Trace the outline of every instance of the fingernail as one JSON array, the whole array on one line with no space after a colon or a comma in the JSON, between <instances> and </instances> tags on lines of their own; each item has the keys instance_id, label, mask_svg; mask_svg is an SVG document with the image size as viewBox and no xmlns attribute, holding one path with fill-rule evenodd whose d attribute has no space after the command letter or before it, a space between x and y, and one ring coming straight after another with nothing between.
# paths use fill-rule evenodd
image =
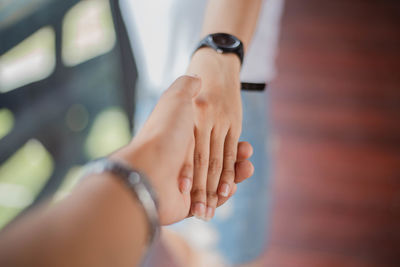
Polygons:
<instances>
[{"instance_id":1,"label":"fingernail","mask_svg":"<svg viewBox=\"0 0 400 267\"><path fill-rule=\"evenodd\" d=\"M227 183L223 183L225 184L221 184L223 185L221 186L219 194L224 197L228 197L229 193L229 185Z\"/></svg>"},{"instance_id":2,"label":"fingernail","mask_svg":"<svg viewBox=\"0 0 400 267\"><path fill-rule=\"evenodd\" d=\"M212 220L213 214L213 208L209 207L207 207L206 215L206 219L208 222L211 218Z\"/></svg>"},{"instance_id":3,"label":"fingernail","mask_svg":"<svg viewBox=\"0 0 400 267\"><path fill-rule=\"evenodd\" d=\"M193 210L193 214L196 218L200 219L204 219L205 217L205 205L202 203L194 203Z\"/></svg>"},{"instance_id":4,"label":"fingernail","mask_svg":"<svg viewBox=\"0 0 400 267\"><path fill-rule=\"evenodd\" d=\"M192 73L188 73L187 76L190 76L195 78L199 78L200 77L196 74Z\"/></svg>"},{"instance_id":5,"label":"fingernail","mask_svg":"<svg viewBox=\"0 0 400 267\"><path fill-rule=\"evenodd\" d=\"M188 178L183 178L181 181L181 183L180 187L181 191L183 194L187 194L190 193L191 185L191 180Z\"/></svg>"}]
</instances>

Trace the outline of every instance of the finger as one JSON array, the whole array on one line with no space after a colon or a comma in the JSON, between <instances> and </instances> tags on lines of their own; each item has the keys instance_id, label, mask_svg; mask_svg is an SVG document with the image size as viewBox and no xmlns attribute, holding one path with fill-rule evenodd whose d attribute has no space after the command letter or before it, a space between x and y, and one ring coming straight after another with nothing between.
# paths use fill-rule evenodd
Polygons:
<instances>
[{"instance_id":1,"label":"finger","mask_svg":"<svg viewBox=\"0 0 400 267\"><path fill-rule=\"evenodd\" d=\"M194 172L193 185L191 195L192 206L191 209L191 213L195 216L199 218L205 219L206 201L206 187L208 167L209 159L209 155L210 139L211 129L208 130L205 126L200 129L196 127L195 130L195 138L194 161Z\"/></svg>"},{"instance_id":2,"label":"finger","mask_svg":"<svg viewBox=\"0 0 400 267\"><path fill-rule=\"evenodd\" d=\"M254 171L254 167L252 163L248 160L242 160L244 161L240 161L235 164L235 183L239 183L245 180L253 175Z\"/></svg>"},{"instance_id":3,"label":"finger","mask_svg":"<svg viewBox=\"0 0 400 267\"><path fill-rule=\"evenodd\" d=\"M237 155L238 141L238 137L235 136L229 131L226 137L224 146L224 150L223 167L221 176L219 184L218 193L220 196L227 197L232 189L233 183L235 176L235 164Z\"/></svg>"},{"instance_id":4,"label":"finger","mask_svg":"<svg viewBox=\"0 0 400 267\"><path fill-rule=\"evenodd\" d=\"M194 136L193 136L187 152L185 163L183 165L180 173L179 188L180 192L183 194L189 194L191 191L192 186L193 182L193 163L194 143Z\"/></svg>"},{"instance_id":5,"label":"finger","mask_svg":"<svg viewBox=\"0 0 400 267\"><path fill-rule=\"evenodd\" d=\"M253 172L254 172L254 168L251 162L246 159L250 158L253 152L253 149L250 143L242 141L238 143L237 157L237 161L235 164L235 183L239 183L243 181L252 176ZM221 197L220 195L217 203L217 207L221 206L222 205L235 193L237 189L237 185L236 184L232 185L234 186L231 193L229 197Z\"/></svg>"},{"instance_id":6,"label":"finger","mask_svg":"<svg viewBox=\"0 0 400 267\"><path fill-rule=\"evenodd\" d=\"M236 193L237 189L237 185L235 184L233 184L233 187L231 191L229 196L227 197L223 197L219 196L217 204L217 207L219 207L225 203L227 201Z\"/></svg>"},{"instance_id":7,"label":"finger","mask_svg":"<svg viewBox=\"0 0 400 267\"><path fill-rule=\"evenodd\" d=\"M193 164L194 142L194 136L192 133L192 138L189 146L187 150L186 157L180 173L178 181L179 191L181 192L182 196L182 201L184 204L184 208L185 206L184 213L185 211L184 217L188 217L190 213L191 203L191 196L190 194L193 182Z\"/></svg>"},{"instance_id":8,"label":"finger","mask_svg":"<svg viewBox=\"0 0 400 267\"><path fill-rule=\"evenodd\" d=\"M208 167L207 182L207 199L206 220L209 220L213 217L218 200L217 190L219 183L222 170L223 162L224 147L224 143L226 132L218 130L218 128L214 128L211 133L210 146L210 154Z\"/></svg>"},{"instance_id":9,"label":"finger","mask_svg":"<svg viewBox=\"0 0 400 267\"><path fill-rule=\"evenodd\" d=\"M237 161L240 161L245 160L251 157L253 153L253 149L252 145L248 142L243 141L238 143L237 154Z\"/></svg>"}]
</instances>

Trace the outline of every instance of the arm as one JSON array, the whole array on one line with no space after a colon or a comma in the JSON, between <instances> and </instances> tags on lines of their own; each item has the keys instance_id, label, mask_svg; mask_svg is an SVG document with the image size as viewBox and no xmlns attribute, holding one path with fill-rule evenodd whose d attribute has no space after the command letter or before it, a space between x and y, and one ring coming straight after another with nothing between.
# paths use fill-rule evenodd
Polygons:
<instances>
[{"instance_id":1,"label":"arm","mask_svg":"<svg viewBox=\"0 0 400 267\"><path fill-rule=\"evenodd\" d=\"M137 266L144 252L149 229L146 216L141 205L123 183L111 174L104 173L87 177L68 198L51 207L45 206L38 207L2 231L0 235L0 266ZM158 195L160 204L159 210L160 224L165 225L184 219L188 216L190 203L190 194L192 174L185 161L187 153L192 154L193 138L193 119L192 98L198 91L200 83L199 79L184 77L178 79L164 94L147 122L130 144L110 156L114 159L126 162L146 174ZM238 149L243 163L250 164L247 160L251 146L243 144ZM241 180L249 176L249 169L240 168ZM189 185L185 182L189 178Z\"/></svg>"},{"instance_id":2,"label":"arm","mask_svg":"<svg viewBox=\"0 0 400 267\"><path fill-rule=\"evenodd\" d=\"M202 86L200 94L194 99L195 115L195 127L194 178L192 192L192 206L191 213L196 216L207 220L212 218L219 199L226 197L234 190L235 172L235 165L237 157L237 147L242 125L242 111L240 91L240 61L236 54L219 54L210 48L201 48L193 56L187 72L199 75L202 79ZM257 21L262 0L214 0L209 1L205 16L202 33L203 37L211 33L222 32L232 34L242 41L246 50L251 40Z\"/></svg>"},{"instance_id":3,"label":"arm","mask_svg":"<svg viewBox=\"0 0 400 267\"><path fill-rule=\"evenodd\" d=\"M44 206L38 208L18 221L3 233L0 240L0 265L5 266L131 266L136 266L140 261L148 232L146 216L141 206L133 197L131 192L117 179L106 173L100 176L88 177L69 198L49 210Z\"/></svg>"},{"instance_id":4,"label":"arm","mask_svg":"<svg viewBox=\"0 0 400 267\"><path fill-rule=\"evenodd\" d=\"M211 33L223 32L231 34L237 37L243 42L245 50L246 50L250 42L256 26L260 8L263 0L210 0L208 4L204 20L202 32L203 37Z\"/></svg>"}]
</instances>

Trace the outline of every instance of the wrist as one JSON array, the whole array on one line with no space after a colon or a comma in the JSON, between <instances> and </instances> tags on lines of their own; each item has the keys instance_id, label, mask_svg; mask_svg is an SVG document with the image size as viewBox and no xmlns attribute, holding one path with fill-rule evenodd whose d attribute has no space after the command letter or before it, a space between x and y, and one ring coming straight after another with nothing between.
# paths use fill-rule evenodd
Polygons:
<instances>
[{"instance_id":1,"label":"wrist","mask_svg":"<svg viewBox=\"0 0 400 267\"><path fill-rule=\"evenodd\" d=\"M148 160L149 157L146 156L146 153L148 150L145 144L137 144L134 139L131 143L117 151L110 156L111 159L115 159L124 162L133 168L145 174L153 184L156 174L152 170L150 162Z\"/></svg>"},{"instance_id":2,"label":"wrist","mask_svg":"<svg viewBox=\"0 0 400 267\"><path fill-rule=\"evenodd\" d=\"M88 164L86 168L86 175L97 174L99 177L105 173L112 174L113 180L121 182L140 203L147 217L150 228L149 243L150 245L158 233L160 220L159 221L158 208L158 199L146 176L142 173L134 168L126 161L116 157L105 158L99 159Z\"/></svg>"},{"instance_id":3,"label":"wrist","mask_svg":"<svg viewBox=\"0 0 400 267\"><path fill-rule=\"evenodd\" d=\"M240 75L241 63L239 58L236 54L232 53L219 53L211 48L207 47L204 47L197 50L193 55L188 69L188 73L193 73L197 74L196 72L199 67L206 67L213 69L215 68L221 71L221 73L226 73L232 76L237 77Z\"/></svg>"}]
</instances>

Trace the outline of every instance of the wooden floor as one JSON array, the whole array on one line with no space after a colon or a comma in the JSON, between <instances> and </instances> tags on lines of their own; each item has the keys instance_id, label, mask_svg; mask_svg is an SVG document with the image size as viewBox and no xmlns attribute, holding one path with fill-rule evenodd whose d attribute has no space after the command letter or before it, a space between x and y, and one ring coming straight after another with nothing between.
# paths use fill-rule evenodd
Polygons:
<instances>
[{"instance_id":1,"label":"wooden floor","mask_svg":"<svg viewBox=\"0 0 400 267\"><path fill-rule=\"evenodd\" d=\"M400 266L400 0L286 0L286 10L283 18L278 65L278 77L270 87L273 134L271 138L274 162L274 202L269 246L265 254L265 266L309 266Z\"/></svg>"}]
</instances>

